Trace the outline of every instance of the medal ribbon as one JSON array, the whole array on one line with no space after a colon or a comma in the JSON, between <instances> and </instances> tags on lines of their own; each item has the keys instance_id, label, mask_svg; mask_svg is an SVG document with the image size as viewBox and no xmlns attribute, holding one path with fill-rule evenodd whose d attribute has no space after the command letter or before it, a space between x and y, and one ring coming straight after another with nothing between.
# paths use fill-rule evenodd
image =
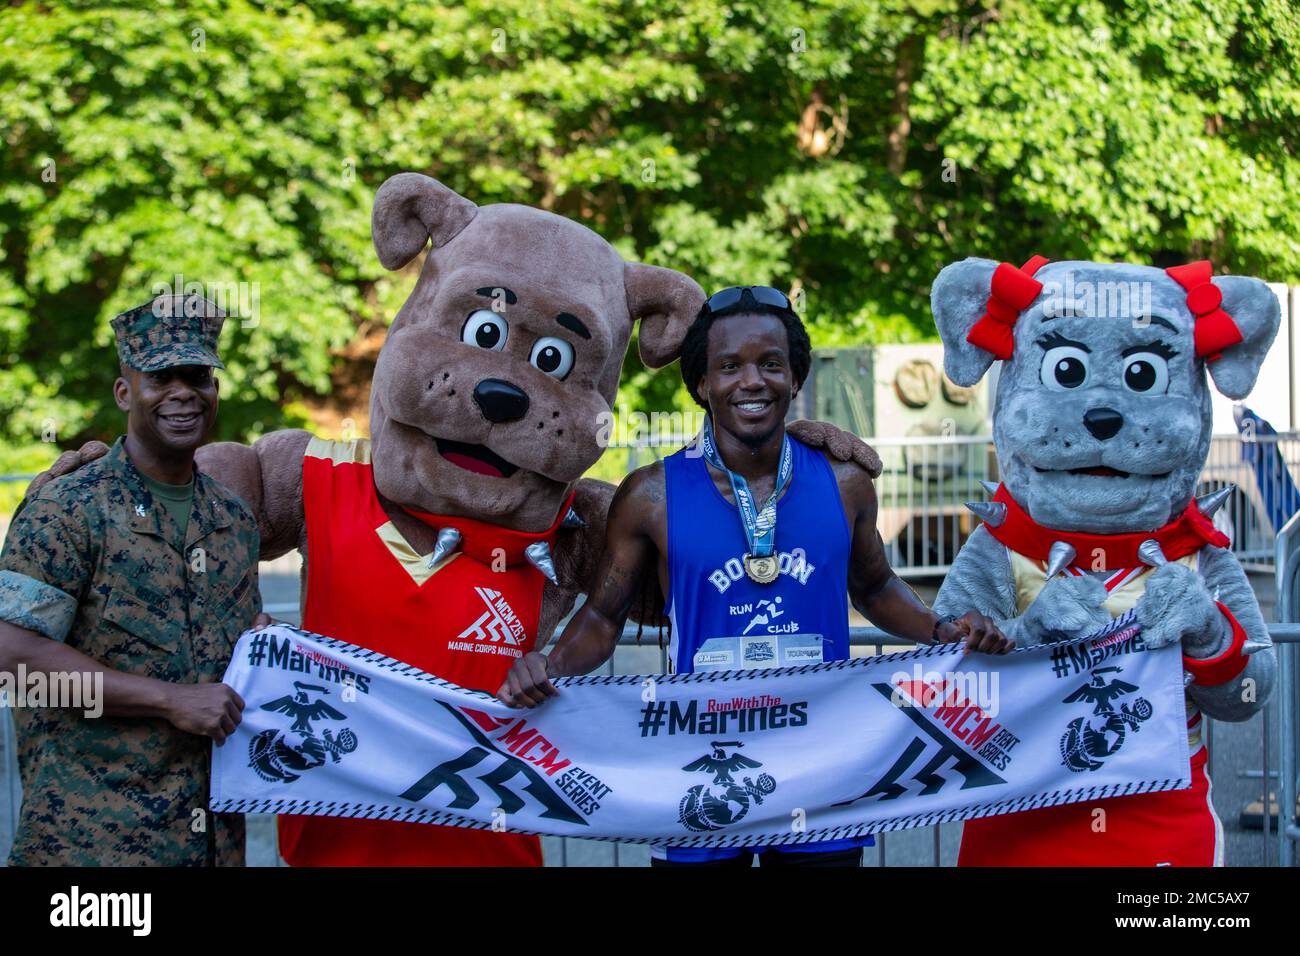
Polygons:
<instances>
[{"instance_id":1,"label":"medal ribbon","mask_svg":"<svg viewBox=\"0 0 1300 956\"><path fill-rule=\"evenodd\" d=\"M784 436L776 483L772 493L760 512L755 511L754 501L745 479L727 468L718 452L710 418L706 417L701 435L701 446L706 462L726 474L730 482L749 548L749 555L756 557L767 557L773 553L775 545L776 511L777 501L792 477L792 452L788 436Z\"/></svg>"}]
</instances>

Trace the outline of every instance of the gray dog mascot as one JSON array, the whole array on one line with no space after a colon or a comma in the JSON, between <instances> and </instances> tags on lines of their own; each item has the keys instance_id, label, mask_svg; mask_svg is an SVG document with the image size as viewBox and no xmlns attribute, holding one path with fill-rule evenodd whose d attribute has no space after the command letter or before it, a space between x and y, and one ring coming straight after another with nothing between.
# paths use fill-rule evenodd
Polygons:
<instances>
[{"instance_id":1,"label":"gray dog mascot","mask_svg":"<svg viewBox=\"0 0 1300 956\"><path fill-rule=\"evenodd\" d=\"M1210 799L1201 717L1242 722L1264 705L1275 679L1276 661L1260 608L1227 538L1209 519L1231 490L1193 498L1212 438L1210 380L1229 399L1247 396L1280 323L1280 304L1263 281L1213 274L1205 260L1167 269L1141 265L1048 261L1037 255L1022 266L972 258L943 268L932 288L932 307L944 345L946 374L958 385L975 385L997 359L1002 361L993 412L993 432L1002 481L989 500L970 506L984 519L959 553L936 601L939 614L976 608L992 617L1022 647L1084 636L1133 608L1147 647L1182 644L1193 784L1190 789L1111 798L968 821L964 828L959 865L1087 866L1222 865L1222 832Z\"/></svg>"}]
</instances>

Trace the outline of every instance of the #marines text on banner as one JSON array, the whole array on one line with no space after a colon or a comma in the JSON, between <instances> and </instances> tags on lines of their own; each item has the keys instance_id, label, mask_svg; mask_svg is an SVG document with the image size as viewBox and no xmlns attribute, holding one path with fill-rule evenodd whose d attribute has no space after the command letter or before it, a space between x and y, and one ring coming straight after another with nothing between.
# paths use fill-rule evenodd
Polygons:
<instances>
[{"instance_id":1,"label":"#marines text on banner","mask_svg":"<svg viewBox=\"0 0 1300 956\"><path fill-rule=\"evenodd\" d=\"M243 634L225 679L247 702L242 725L213 755L212 810L363 817L635 842L693 845L757 845L825 840L1133 793L1185 788L1190 785L1181 658L1177 646L1149 652L1130 612L1088 640L1015 651L1008 656L965 655L961 644L931 646L884 656L813 665L664 676L597 676L556 680L560 693L537 710L511 710L488 694L462 688L372 651L282 625Z\"/></svg>"}]
</instances>

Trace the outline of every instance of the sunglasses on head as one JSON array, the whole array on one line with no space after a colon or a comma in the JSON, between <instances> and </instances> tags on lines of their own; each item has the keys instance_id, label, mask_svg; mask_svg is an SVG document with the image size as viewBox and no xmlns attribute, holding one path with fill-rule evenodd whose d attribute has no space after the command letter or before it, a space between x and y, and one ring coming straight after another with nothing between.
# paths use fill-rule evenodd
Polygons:
<instances>
[{"instance_id":1,"label":"sunglasses on head","mask_svg":"<svg viewBox=\"0 0 1300 956\"><path fill-rule=\"evenodd\" d=\"M709 313L717 313L733 309L747 304L751 307L762 305L794 312L791 302L785 294L774 288L766 286L737 286L722 290L709 297L705 304L705 310ZM745 303L745 296L749 297L750 303Z\"/></svg>"}]
</instances>

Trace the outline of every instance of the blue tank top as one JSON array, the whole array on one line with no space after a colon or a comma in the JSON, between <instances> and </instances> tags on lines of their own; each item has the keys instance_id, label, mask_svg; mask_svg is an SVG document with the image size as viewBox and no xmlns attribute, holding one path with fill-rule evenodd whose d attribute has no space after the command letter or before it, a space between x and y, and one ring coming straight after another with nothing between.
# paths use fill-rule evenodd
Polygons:
<instances>
[{"instance_id":1,"label":"blue tank top","mask_svg":"<svg viewBox=\"0 0 1300 956\"><path fill-rule=\"evenodd\" d=\"M694 449L682 449L664 460L666 494L668 587L666 602L671 623L670 666L674 673L796 665L846 659L849 655L847 577L852 538L833 471L823 455L791 437L793 465L791 484L777 505L776 547L779 575L770 585L754 582L746 575L742 563L748 547L737 508L717 489L703 456ZM733 857L743 850L667 847L665 856L672 861L695 862ZM871 837L787 846L790 851L831 851L873 845Z\"/></svg>"}]
</instances>

